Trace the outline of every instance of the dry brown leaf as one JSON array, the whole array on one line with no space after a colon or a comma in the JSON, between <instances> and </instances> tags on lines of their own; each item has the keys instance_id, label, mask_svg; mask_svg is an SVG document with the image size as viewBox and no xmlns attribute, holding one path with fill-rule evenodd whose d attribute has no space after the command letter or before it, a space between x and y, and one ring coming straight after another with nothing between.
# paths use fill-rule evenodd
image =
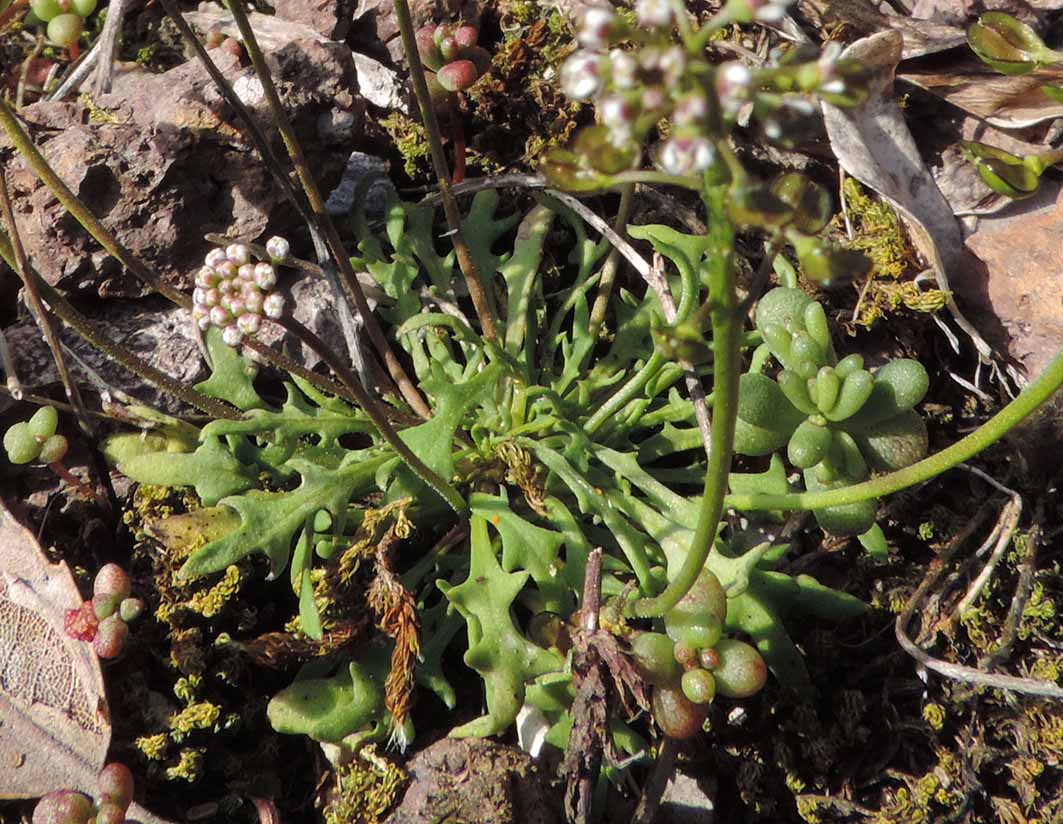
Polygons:
<instances>
[{"instance_id":1,"label":"dry brown leaf","mask_svg":"<svg viewBox=\"0 0 1063 824\"><path fill-rule=\"evenodd\" d=\"M895 32L902 37L900 59L908 59L950 49L967 42L964 28L911 17L884 14L865 0L801 0L797 6L822 26L843 23L864 34Z\"/></svg>"},{"instance_id":2,"label":"dry brown leaf","mask_svg":"<svg viewBox=\"0 0 1063 824\"><path fill-rule=\"evenodd\" d=\"M1021 128L1063 116L1063 104L1053 100L1040 89L1046 83L1063 84L1063 66L1046 67L1026 75L1010 76L1000 74L972 56L949 66L948 72L910 71L898 75L898 79L913 84L978 117L997 127L1011 129Z\"/></svg>"},{"instance_id":3,"label":"dry brown leaf","mask_svg":"<svg viewBox=\"0 0 1063 824\"><path fill-rule=\"evenodd\" d=\"M78 608L83 600L65 563L51 564L31 534L19 524L0 501L0 799L35 798L64 787L92 795L96 790L97 776L105 761L112 732L100 666L91 645L69 637L63 630L65 611ZM167 823L134 803L129 810L130 818L149 824Z\"/></svg>"},{"instance_id":4,"label":"dry brown leaf","mask_svg":"<svg viewBox=\"0 0 1063 824\"><path fill-rule=\"evenodd\" d=\"M886 31L858 41L843 51L843 59L853 59L872 71L868 100L859 107L842 109L823 102L825 125L833 151L846 172L890 202L906 221L915 246L933 270L942 289L950 292L949 273L961 265L964 251L961 230L948 203L925 165L893 94L894 72L902 56L902 36L895 31ZM954 320L972 340L982 361L990 361L991 349L951 299L948 308Z\"/></svg>"}]
</instances>

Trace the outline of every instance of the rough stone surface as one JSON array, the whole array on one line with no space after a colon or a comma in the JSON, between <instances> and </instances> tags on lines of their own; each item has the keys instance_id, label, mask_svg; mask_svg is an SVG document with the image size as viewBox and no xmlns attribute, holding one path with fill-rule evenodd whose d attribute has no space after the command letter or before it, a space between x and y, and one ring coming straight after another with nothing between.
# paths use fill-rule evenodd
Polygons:
<instances>
[{"instance_id":1,"label":"rough stone surface","mask_svg":"<svg viewBox=\"0 0 1063 824\"><path fill-rule=\"evenodd\" d=\"M437 742L416 755L407 767L412 781L399 808L387 819L387 824L428 824L444 820L476 822L480 824L554 824L561 820L557 802L558 792L550 792L546 781L528 755L517 749L478 739L455 740L447 738Z\"/></svg>"},{"instance_id":2,"label":"rough stone surface","mask_svg":"<svg viewBox=\"0 0 1063 824\"><path fill-rule=\"evenodd\" d=\"M355 0L276 0L274 7L277 17L307 25L330 39L343 40L349 31L355 7Z\"/></svg>"},{"instance_id":3,"label":"rough stone surface","mask_svg":"<svg viewBox=\"0 0 1063 824\"><path fill-rule=\"evenodd\" d=\"M209 246L202 236L209 231L254 239L265 232L289 232L295 218L260 159L243 138L229 110L200 65L192 61L158 76L132 71L117 77L113 93L101 97L94 111L77 104L40 102L22 110L42 151L59 175L121 241L165 280L186 289ZM351 148L349 135L358 131L364 111L349 50L341 44L302 39L282 45L269 55L278 89L320 184L326 191L337 182ZM71 290L96 292L102 296L138 296L146 293L142 285L104 252L18 158L8 169L21 233L32 263L49 282ZM231 82L252 74L230 54L216 48L211 55ZM338 111L346 116L328 119L351 122L345 139L332 133L319 135L323 116ZM276 128L264 123L266 133L275 137L278 154L285 157Z\"/></svg>"}]
</instances>

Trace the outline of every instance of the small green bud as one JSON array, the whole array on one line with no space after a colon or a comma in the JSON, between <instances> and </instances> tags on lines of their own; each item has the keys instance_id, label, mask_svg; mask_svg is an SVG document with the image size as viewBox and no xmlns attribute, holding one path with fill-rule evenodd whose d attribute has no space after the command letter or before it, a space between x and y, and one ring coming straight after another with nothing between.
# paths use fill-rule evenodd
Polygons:
<instances>
[{"instance_id":1,"label":"small green bud","mask_svg":"<svg viewBox=\"0 0 1063 824\"><path fill-rule=\"evenodd\" d=\"M43 464L52 464L61 462L65 457L69 448L68 440L63 435L53 435L44 441L40 448L39 459Z\"/></svg>"},{"instance_id":2,"label":"small green bud","mask_svg":"<svg viewBox=\"0 0 1063 824\"><path fill-rule=\"evenodd\" d=\"M19 465L29 463L37 458L40 453L41 444L32 434L26 422L20 422L11 426L6 432L3 439L4 448L11 463Z\"/></svg>"},{"instance_id":3,"label":"small green bud","mask_svg":"<svg viewBox=\"0 0 1063 824\"><path fill-rule=\"evenodd\" d=\"M48 438L55 434L58 423L58 414L55 408L51 406L44 406L37 410L27 423L30 434L34 437L43 440Z\"/></svg>"},{"instance_id":4,"label":"small green bud","mask_svg":"<svg viewBox=\"0 0 1063 824\"><path fill-rule=\"evenodd\" d=\"M713 675L703 669L693 669L684 673L681 679L681 688L684 696L693 703L699 705L709 705L716 696L716 683Z\"/></svg>"}]
</instances>

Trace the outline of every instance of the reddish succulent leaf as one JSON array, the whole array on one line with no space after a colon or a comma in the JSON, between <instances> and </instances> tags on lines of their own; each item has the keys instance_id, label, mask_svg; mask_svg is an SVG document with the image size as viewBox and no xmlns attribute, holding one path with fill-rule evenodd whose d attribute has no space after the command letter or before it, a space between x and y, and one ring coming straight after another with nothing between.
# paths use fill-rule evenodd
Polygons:
<instances>
[{"instance_id":1,"label":"reddish succulent leaf","mask_svg":"<svg viewBox=\"0 0 1063 824\"><path fill-rule=\"evenodd\" d=\"M91 645L69 636L64 630L65 612L78 609L84 602L65 563L52 564L44 555L34 538L0 502L0 798L36 798L58 789L71 789L95 796L110 740L111 727L101 670ZM148 824L167 824L135 803L129 808L129 819Z\"/></svg>"}]
</instances>

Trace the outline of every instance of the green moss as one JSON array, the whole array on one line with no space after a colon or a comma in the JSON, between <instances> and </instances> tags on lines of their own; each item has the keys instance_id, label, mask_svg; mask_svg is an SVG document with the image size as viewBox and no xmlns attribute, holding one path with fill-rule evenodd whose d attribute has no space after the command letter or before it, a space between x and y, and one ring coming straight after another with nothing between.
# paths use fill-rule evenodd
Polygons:
<instances>
[{"instance_id":1,"label":"green moss","mask_svg":"<svg viewBox=\"0 0 1063 824\"><path fill-rule=\"evenodd\" d=\"M166 773L167 778L171 780L182 780L193 783L202 775L204 750L197 748L185 748L180 751L177 763L167 768Z\"/></svg>"},{"instance_id":2,"label":"green moss","mask_svg":"<svg viewBox=\"0 0 1063 824\"><path fill-rule=\"evenodd\" d=\"M214 726L220 715L220 706L208 702L192 703L170 719L170 726L174 733L173 738L176 742L182 740L184 736L195 730L209 729Z\"/></svg>"},{"instance_id":3,"label":"green moss","mask_svg":"<svg viewBox=\"0 0 1063 824\"><path fill-rule=\"evenodd\" d=\"M134 742L134 746L148 761L160 761L165 758L168 747L169 740L166 733L159 733L154 735L138 737Z\"/></svg>"},{"instance_id":4,"label":"green moss","mask_svg":"<svg viewBox=\"0 0 1063 824\"><path fill-rule=\"evenodd\" d=\"M187 603L188 608L206 618L217 616L225 606L239 591L242 578L240 567L231 564L223 573L222 579L205 591L196 592Z\"/></svg>"},{"instance_id":5,"label":"green moss","mask_svg":"<svg viewBox=\"0 0 1063 824\"><path fill-rule=\"evenodd\" d=\"M404 170L407 176L414 178L429 171L430 150L424 126L401 112L396 111L380 121L380 125L385 129L394 142L404 162Z\"/></svg>"},{"instance_id":6,"label":"green moss","mask_svg":"<svg viewBox=\"0 0 1063 824\"><path fill-rule=\"evenodd\" d=\"M912 280L901 280L915 274L919 268L917 256L897 215L890 205L867 191L854 178L847 178L843 190L855 236L848 246L866 254L873 262L872 279L863 297L856 323L870 328L878 319L902 308L917 312L928 313L938 311L947 303L949 294L941 290L921 290Z\"/></svg>"},{"instance_id":7,"label":"green moss","mask_svg":"<svg viewBox=\"0 0 1063 824\"><path fill-rule=\"evenodd\" d=\"M407 778L406 774L397 766L388 760L375 755L370 747L363 751L363 756L339 768L335 775L335 784L324 812L325 824L377 824L393 806Z\"/></svg>"}]
</instances>

